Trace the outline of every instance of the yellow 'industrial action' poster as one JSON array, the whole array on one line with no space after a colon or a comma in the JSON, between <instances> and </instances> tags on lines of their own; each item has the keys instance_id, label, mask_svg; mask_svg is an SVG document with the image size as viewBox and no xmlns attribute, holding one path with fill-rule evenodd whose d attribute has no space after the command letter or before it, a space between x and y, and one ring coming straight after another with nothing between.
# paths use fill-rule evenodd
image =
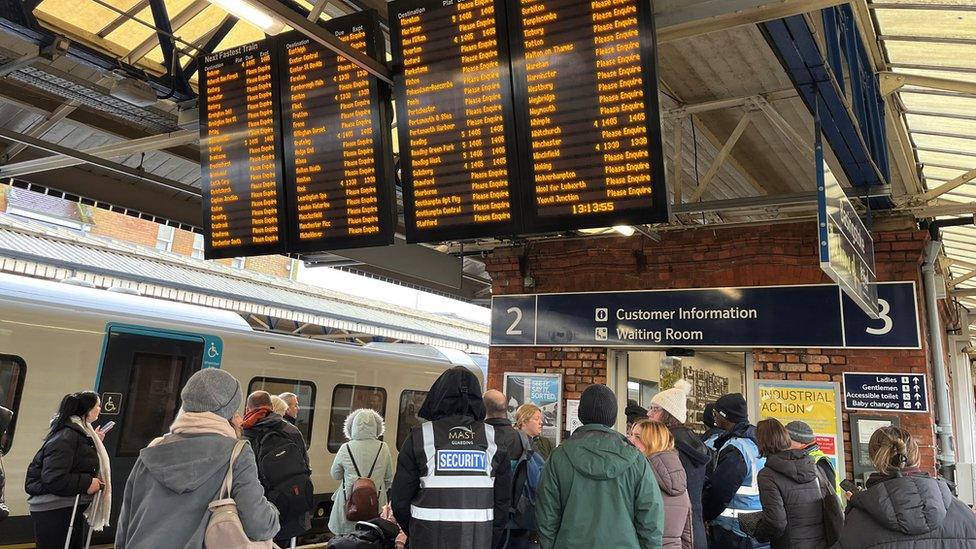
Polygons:
<instances>
[{"instance_id":1,"label":"yellow 'industrial action' poster","mask_svg":"<svg viewBox=\"0 0 976 549\"><path fill-rule=\"evenodd\" d=\"M830 458L835 469L844 474L843 443L843 436L840 425L841 413L839 399L840 390L837 384L825 382L777 381L758 381L758 419L775 418L785 425L792 421L800 420L809 424L815 434L816 440L822 451Z\"/></svg>"}]
</instances>

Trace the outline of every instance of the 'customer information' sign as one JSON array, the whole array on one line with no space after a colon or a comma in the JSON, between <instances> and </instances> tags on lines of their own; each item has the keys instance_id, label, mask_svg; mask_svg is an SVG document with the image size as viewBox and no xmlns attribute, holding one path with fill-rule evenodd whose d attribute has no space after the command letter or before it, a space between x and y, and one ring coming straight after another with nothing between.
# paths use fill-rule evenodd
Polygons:
<instances>
[{"instance_id":1,"label":"'customer information' sign","mask_svg":"<svg viewBox=\"0 0 976 549\"><path fill-rule=\"evenodd\" d=\"M496 296L492 300L491 346L553 346L580 345L610 347L686 347L881 348L918 349L920 345L916 290L913 282L878 283L879 319L870 318L848 295L832 284L812 285L520 295Z\"/></svg>"}]
</instances>

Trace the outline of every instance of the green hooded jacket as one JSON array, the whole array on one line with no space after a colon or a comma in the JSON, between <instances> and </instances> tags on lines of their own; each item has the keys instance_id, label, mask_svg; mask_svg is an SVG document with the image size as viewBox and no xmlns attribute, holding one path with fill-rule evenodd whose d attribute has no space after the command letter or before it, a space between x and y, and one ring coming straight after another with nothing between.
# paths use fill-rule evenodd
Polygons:
<instances>
[{"instance_id":1,"label":"green hooded jacket","mask_svg":"<svg viewBox=\"0 0 976 549\"><path fill-rule=\"evenodd\" d=\"M664 508L658 485L647 459L620 434L602 425L588 424L577 429L571 438L555 449L542 474L536 511L541 549L591 549L595 547L657 549L662 547Z\"/></svg>"}]
</instances>

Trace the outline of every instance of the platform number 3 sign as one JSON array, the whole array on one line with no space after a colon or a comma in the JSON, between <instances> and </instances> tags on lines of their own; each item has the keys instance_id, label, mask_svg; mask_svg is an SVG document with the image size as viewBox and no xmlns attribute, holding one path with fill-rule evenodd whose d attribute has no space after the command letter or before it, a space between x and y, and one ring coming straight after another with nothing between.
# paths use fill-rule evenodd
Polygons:
<instances>
[{"instance_id":1,"label":"platform number 3 sign","mask_svg":"<svg viewBox=\"0 0 976 549\"><path fill-rule=\"evenodd\" d=\"M893 321L889 314L891 311L891 306L887 300L879 298L878 301L880 309L879 314L879 318L884 324L879 328L867 327L865 331L869 334L878 336L888 334L893 329Z\"/></svg>"}]
</instances>

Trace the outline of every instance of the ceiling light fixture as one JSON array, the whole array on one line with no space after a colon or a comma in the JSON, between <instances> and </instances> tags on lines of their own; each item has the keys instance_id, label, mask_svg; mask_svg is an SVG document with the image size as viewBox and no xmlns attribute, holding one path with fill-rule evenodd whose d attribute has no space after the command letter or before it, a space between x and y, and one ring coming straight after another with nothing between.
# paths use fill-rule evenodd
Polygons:
<instances>
[{"instance_id":1,"label":"ceiling light fixture","mask_svg":"<svg viewBox=\"0 0 976 549\"><path fill-rule=\"evenodd\" d=\"M619 225L612 228L620 234L627 237L631 236L636 233L634 227L627 225Z\"/></svg>"},{"instance_id":2,"label":"ceiling light fixture","mask_svg":"<svg viewBox=\"0 0 976 549\"><path fill-rule=\"evenodd\" d=\"M263 7L257 6L248 0L209 0L211 4L218 6L239 19L249 23L261 30L268 35L276 35L282 32L286 26L281 20L271 14Z\"/></svg>"}]
</instances>

